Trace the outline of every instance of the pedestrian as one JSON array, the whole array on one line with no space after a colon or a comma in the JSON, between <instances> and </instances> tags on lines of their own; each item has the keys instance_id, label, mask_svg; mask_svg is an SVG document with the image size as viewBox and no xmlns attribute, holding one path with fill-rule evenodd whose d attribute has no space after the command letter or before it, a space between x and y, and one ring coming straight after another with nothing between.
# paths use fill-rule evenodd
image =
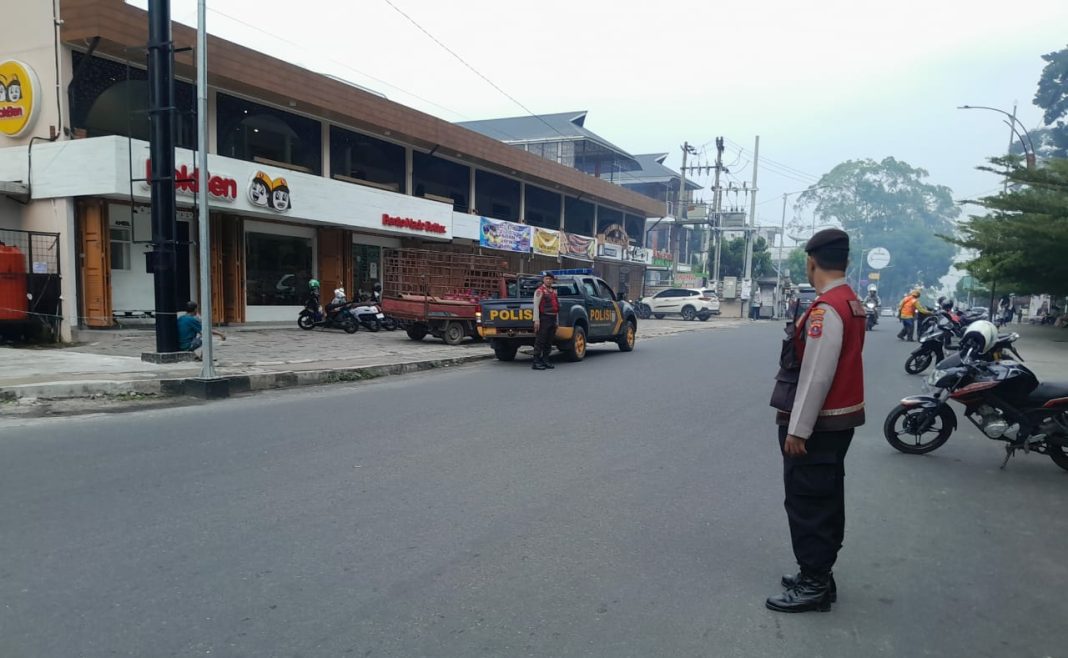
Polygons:
<instances>
[{"instance_id":1,"label":"pedestrian","mask_svg":"<svg viewBox=\"0 0 1068 658\"><path fill-rule=\"evenodd\" d=\"M552 348L552 342L558 322L559 304L557 293L554 288L555 276L551 273L545 273L542 278L542 283L534 293L533 306L535 337L533 370L555 369L549 358Z\"/></svg>"},{"instance_id":2,"label":"pedestrian","mask_svg":"<svg viewBox=\"0 0 1068 658\"><path fill-rule=\"evenodd\" d=\"M898 315L903 325L901 330L897 335L898 339L913 342L913 332L918 301L921 293L917 290L913 290L906 295L899 304Z\"/></svg>"},{"instance_id":3,"label":"pedestrian","mask_svg":"<svg viewBox=\"0 0 1068 658\"><path fill-rule=\"evenodd\" d=\"M758 320L760 316L760 311L762 304L762 300L759 292L757 292L753 295L750 307L750 320Z\"/></svg>"},{"instance_id":4,"label":"pedestrian","mask_svg":"<svg viewBox=\"0 0 1068 658\"><path fill-rule=\"evenodd\" d=\"M782 456L786 511L793 550L800 572L782 577L783 592L765 600L769 609L782 612L827 611L838 594L832 571L844 538L844 460L856 428L865 422L862 353L865 336L865 310L845 280L849 249L848 234L836 228L817 232L806 244L808 279L820 295L806 312L788 325L771 405L775 407Z\"/></svg>"},{"instance_id":5,"label":"pedestrian","mask_svg":"<svg viewBox=\"0 0 1068 658\"><path fill-rule=\"evenodd\" d=\"M197 302L189 301L186 305L185 314L177 319L179 351L194 352L196 360L201 360L201 356L197 351L202 347L202 327ZM212 334L225 341L227 337L220 331L212 329Z\"/></svg>"}]
</instances>

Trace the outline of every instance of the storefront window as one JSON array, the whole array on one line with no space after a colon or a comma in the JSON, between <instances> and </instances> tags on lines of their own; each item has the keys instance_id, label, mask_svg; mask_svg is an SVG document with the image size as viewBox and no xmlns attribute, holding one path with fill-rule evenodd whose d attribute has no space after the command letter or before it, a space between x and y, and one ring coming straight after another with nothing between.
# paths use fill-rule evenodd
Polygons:
<instances>
[{"instance_id":1,"label":"storefront window","mask_svg":"<svg viewBox=\"0 0 1068 658\"><path fill-rule=\"evenodd\" d=\"M470 167L462 165L428 154L415 151L413 155L413 195L447 203L451 201L456 211L468 212L468 203L470 176Z\"/></svg>"},{"instance_id":2,"label":"storefront window","mask_svg":"<svg viewBox=\"0 0 1068 658\"><path fill-rule=\"evenodd\" d=\"M322 170L322 143L321 124L317 121L220 93L217 95L218 149L220 155L268 165L281 166L309 173L320 174Z\"/></svg>"},{"instance_id":3,"label":"storefront window","mask_svg":"<svg viewBox=\"0 0 1068 658\"><path fill-rule=\"evenodd\" d=\"M401 146L362 134L331 126L330 131L330 160L331 176L340 179L365 184L395 192L402 192L405 179L405 149Z\"/></svg>"},{"instance_id":4,"label":"storefront window","mask_svg":"<svg viewBox=\"0 0 1068 658\"><path fill-rule=\"evenodd\" d=\"M69 88L69 96L72 126L77 131L83 131L86 137L113 135L126 136L147 141L151 135L148 110L149 96L146 70L131 64L73 52L74 76ZM196 135L195 88L190 83L174 80L174 101L176 109L176 146L192 149L196 147Z\"/></svg>"},{"instance_id":5,"label":"storefront window","mask_svg":"<svg viewBox=\"0 0 1068 658\"><path fill-rule=\"evenodd\" d=\"M112 219L110 227L110 248L111 270L132 270L131 254L132 228L130 220L118 220Z\"/></svg>"},{"instance_id":6,"label":"storefront window","mask_svg":"<svg viewBox=\"0 0 1068 658\"><path fill-rule=\"evenodd\" d=\"M308 282L313 276L313 254L312 239L302 237L246 232L246 303L250 306L302 306L308 293Z\"/></svg>"},{"instance_id":7,"label":"storefront window","mask_svg":"<svg viewBox=\"0 0 1068 658\"><path fill-rule=\"evenodd\" d=\"M365 296L370 297L376 283L381 283L381 247L371 245L353 244L353 270L354 276L353 289L359 298Z\"/></svg>"},{"instance_id":8,"label":"storefront window","mask_svg":"<svg viewBox=\"0 0 1068 658\"><path fill-rule=\"evenodd\" d=\"M569 232L581 235L590 236L594 235L594 203L579 200L574 198L567 198L565 209L565 230Z\"/></svg>"},{"instance_id":9,"label":"storefront window","mask_svg":"<svg viewBox=\"0 0 1068 658\"><path fill-rule=\"evenodd\" d=\"M520 182L483 170L476 170L475 188L476 194L475 207L481 215L503 220L514 221L519 220L520 188Z\"/></svg>"},{"instance_id":10,"label":"storefront window","mask_svg":"<svg viewBox=\"0 0 1068 658\"><path fill-rule=\"evenodd\" d=\"M624 224L626 232L632 243L638 246L643 246L644 232L643 228L644 223L644 219L636 215L626 214Z\"/></svg>"},{"instance_id":11,"label":"storefront window","mask_svg":"<svg viewBox=\"0 0 1068 658\"><path fill-rule=\"evenodd\" d=\"M561 195L529 184L526 186L525 207L525 212L527 223L534 226L553 229L559 229L560 225Z\"/></svg>"}]
</instances>

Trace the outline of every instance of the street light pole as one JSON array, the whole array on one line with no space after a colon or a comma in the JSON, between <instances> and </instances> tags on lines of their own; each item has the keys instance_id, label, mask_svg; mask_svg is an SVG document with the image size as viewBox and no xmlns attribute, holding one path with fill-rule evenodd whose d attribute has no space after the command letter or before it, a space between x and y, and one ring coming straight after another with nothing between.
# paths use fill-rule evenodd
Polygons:
<instances>
[{"instance_id":1,"label":"street light pole","mask_svg":"<svg viewBox=\"0 0 1068 658\"><path fill-rule=\"evenodd\" d=\"M1031 136L1024 125L1016 116L1016 109L1015 104L1012 114L1002 109L986 106L982 106L962 105L956 109L976 109L992 111L1002 114L1008 118L1008 123L1012 132L1020 142L1024 150L1027 167L1029 169L1034 169L1036 165L1037 156ZM1010 152L1011 150L1011 139L1010 141Z\"/></svg>"}]
</instances>

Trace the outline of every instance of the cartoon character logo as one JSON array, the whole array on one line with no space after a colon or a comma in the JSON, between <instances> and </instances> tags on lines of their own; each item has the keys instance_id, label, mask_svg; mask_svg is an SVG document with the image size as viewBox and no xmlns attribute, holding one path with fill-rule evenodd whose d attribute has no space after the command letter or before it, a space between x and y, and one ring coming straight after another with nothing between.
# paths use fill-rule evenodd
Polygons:
<instances>
[{"instance_id":1,"label":"cartoon character logo","mask_svg":"<svg viewBox=\"0 0 1068 658\"><path fill-rule=\"evenodd\" d=\"M250 202L256 206L270 209L280 213L288 211L291 207L290 191L286 179L280 177L273 179L263 171L257 171L250 181L248 192Z\"/></svg>"},{"instance_id":2,"label":"cartoon character logo","mask_svg":"<svg viewBox=\"0 0 1068 658\"><path fill-rule=\"evenodd\" d=\"M0 133L12 137L18 137L26 133L32 126L36 118L38 107L39 83L34 71L21 62L14 60L0 61Z\"/></svg>"}]
</instances>

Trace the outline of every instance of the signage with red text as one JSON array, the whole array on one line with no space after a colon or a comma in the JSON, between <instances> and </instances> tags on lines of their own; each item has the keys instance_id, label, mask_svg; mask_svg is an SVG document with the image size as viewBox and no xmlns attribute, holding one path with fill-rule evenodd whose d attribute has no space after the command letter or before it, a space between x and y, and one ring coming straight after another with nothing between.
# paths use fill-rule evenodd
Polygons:
<instances>
[{"instance_id":1,"label":"signage with red text","mask_svg":"<svg viewBox=\"0 0 1068 658\"><path fill-rule=\"evenodd\" d=\"M385 212L382 216L382 225L387 227L436 234L444 234L448 232L448 227L440 223L406 217L392 216Z\"/></svg>"},{"instance_id":2,"label":"signage with red text","mask_svg":"<svg viewBox=\"0 0 1068 658\"><path fill-rule=\"evenodd\" d=\"M191 168L183 164L175 168L174 177L176 194L195 195L199 191L200 175L199 168L195 167ZM234 201L238 195L238 188L236 179L223 176L209 174L207 183L209 196L219 200ZM145 180L141 182L143 187L149 187L149 180L152 176L151 160L145 160Z\"/></svg>"}]
</instances>

